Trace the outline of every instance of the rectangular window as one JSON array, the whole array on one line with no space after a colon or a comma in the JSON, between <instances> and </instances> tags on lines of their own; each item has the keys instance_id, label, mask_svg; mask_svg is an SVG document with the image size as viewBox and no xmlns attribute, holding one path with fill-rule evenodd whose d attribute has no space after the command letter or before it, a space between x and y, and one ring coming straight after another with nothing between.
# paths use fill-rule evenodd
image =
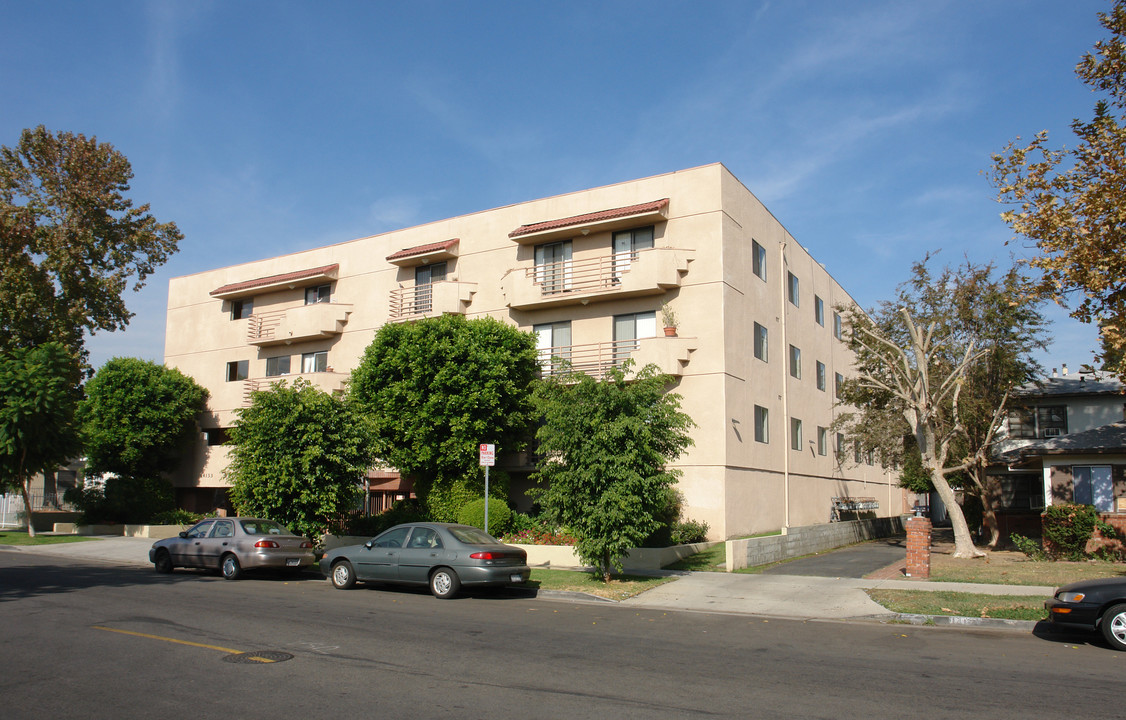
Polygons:
<instances>
[{"instance_id":1,"label":"rectangular window","mask_svg":"<svg viewBox=\"0 0 1126 720\"><path fill-rule=\"evenodd\" d=\"M1038 436L1044 438L1056 437L1067 434L1067 407L1063 405L1057 406L1045 406L1037 408L1037 416Z\"/></svg>"},{"instance_id":2,"label":"rectangular window","mask_svg":"<svg viewBox=\"0 0 1126 720\"><path fill-rule=\"evenodd\" d=\"M320 351L318 352L304 353L302 356L302 373L327 372L327 351Z\"/></svg>"},{"instance_id":3,"label":"rectangular window","mask_svg":"<svg viewBox=\"0 0 1126 720\"><path fill-rule=\"evenodd\" d=\"M766 328L756 322L753 326L754 338L754 357L768 363L768 333Z\"/></svg>"},{"instance_id":4,"label":"rectangular window","mask_svg":"<svg viewBox=\"0 0 1126 720\"><path fill-rule=\"evenodd\" d=\"M854 462L858 465L862 463L863 457L862 449L861 445L859 441L854 441L853 445L854 457Z\"/></svg>"},{"instance_id":5,"label":"rectangular window","mask_svg":"<svg viewBox=\"0 0 1126 720\"><path fill-rule=\"evenodd\" d=\"M1027 408L1011 408L1008 412L1008 421L1009 437L1016 438L1036 438L1036 416L1034 410Z\"/></svg>"},{"instance_id":6,"label":"rectangular window","mask_svg":"<svg viewBox=\"0 0 1126 720\"><path fill-rule=\"evenodd\" d=\"M836 454L838 459L842 459L846 456L847 448L845 437L843 433L836 433Z\"/></svg>"},{"instance_id":7,"label":"rectangular window","mask_svg":"<svg viewBox=\"0 0 1126 720\"><path fill-rule=\"evenodd\" d=\"M318 286L308 287L305 290L305 304L307 305L325 302L330 302L331 296L331 286L327 284Z\"/></svg>"},{"instance_id":8,"label":"rectangular window","mask_svg":"<svg viewBox=\"0 0 1126 720\"><path fill-rule=\"evenodd\" d=\"M753 273L762 280L766 281L767 277L766 264L766 250L756 241L752 240L752 265Z\"/></svg>"},{"instance_id":9,"label":"rectangular window","mask_svg":"<svg viewBox=\"0 0 1126 720\"><path fill-rule=\"evenodd\" d=\"M245 299L232 300L230 305L231 311L231 319L236 320L249 318L252 314L253 310L253 298L243 298Z\"/></svg>"},{"instance_id":10,"label":"rectangular window","mask_svg":"<svg viewBox=\"0 0 1126 720\"><path fill-rule=\"evenodd\" d=\"M843 323L841 315L837 312L834 311L833 316L833 334L836 339L841 340L843 339Z\"/></svg>"},{"instance_id":11,"label":"rectangular window","mask_svg":"<svg viewBox=\"0 0 1126 720\"><path fill-rule=\"evenodd\" d=\"M817 431L817 450L819 455L826 456L828 449L828 428L818 426Z\"/></svg>"},{"instance_id":12,"label":"rectangular window","mask_svg":"<svg viewBox=\"0 0 1126 720\"><path fill-rule=\"evenodd\" d=\"M817 324L823 327L825 323L824 310L824 301L820 297L815 295L814 306L815 320Z\"/></svg>"},{"instance_id":13,"label":"rectangular window","mask_svg":"<svg viewBox=\"0 0 1126 720\"><path fill-rule=\"evenodd\" d=\"M827 373L825 364L817 360L816 365L816 381L817 389L821 391L825 391L827 386Z\"/></svg>"},{"instance_id":14,"label":"rectangular window","mask_svg":"<svg viewBox=\"0 0 1126 720\"><path fill-rule=\"evenodd\" d=\"M801 451L802 449L802 421L797 418L790 418L791 442L791 449Z\"/></svg>"},{"instance_id":15,"label":"rectangular window","mask_svg":"<svg viewBox=\"0 0 1126 720\"><path fill-rule=\"evenodd\" d=\"M844 379L843 375L839 373L835 373L835 398L840 400L840 395L842 390Z\"/></svg>"},{"instance_id":16,"label":"rectangular window","mask_svg":"<svg viewBox=\"0 0 1126 720\"><path fill-rule=\"evenodd\" d=\"M230 435L229 428L210 428L203 431L206 437L206 444L209 446L214 446L226 444L230 439Z\"/></svg>"},{"instance_id":17,"label":"rectangular window","mask_svg":"<svg viewBox=\"0 0 1126 720\"><path fill-rule=\"evenodd\" d=\"M1111 466L1072 466L1073 484L1073 499L1076 504L1087 505L1092 505L1101 512L1114 512L1115 506Z\"/></svg>"},{"instance_id":18,"label":"rectangular window","mask_svg":"<svg viewBox=\"0 0 1126 720\"><path fill-rule=\"evenodd\" d=\"M569 320L552 323L539 324L532 327L537 339L537 351L540 363L544 373L549 374L561 371L566 362L571 360L571 324Z\"/></svg>"},{"instance_id":19,"label":"rectangular window","mask_svg":"<svg viewBox=\"0 0 1126 720\"><path fill-rule=\"evenodd\" d=\"M444 261L443 262L420 266L415 269L415 291L413 313L418 314L427 313L432 309L433 283L445 281L447 273L447 265Z\"/></svg>"},{"instance_id":20,"label":"rectangular window","mask_svg":"<svg viewBox=\"0 0 1126 720\"><path fill-rule=\"evenodd\" d=\"M534 250L535 282L541 285L541 290L544 295L556 294L570 290L572 283L572 244L570 240L551 243L536 246Z\"/></svg>"},{"instance_id":21,"label":"rectangular window","mask_svg":"<svg viewBox=\"0 0 1126 720\"><path fill-rule=\"evenodd\" d=\"M769 439L768 430L768 410L763 407L754 405L754 425L755 441L761 443L768 443Z\"/></svg>"},{"instance_id":22,"label":"rectangular window","mask_svg":"<svg viewBox=\"0 0 1126 720\"><path fill-rule=\"evenodd\" d=\"M272 377L290 374L291 362L291 356L282 356L267 358L266 363L266 377Z\"/></svg>"},{"instance_id":23,"label":"rectangular window","mask_svg":"<svg viewBox=\"0 0 1126 720\"><path fill-rule=\"evenodd\" d=\"M248 377L248 372L249 360L227 362L227 382L246 380Z\"/></svg>"},{"instance_id":24,"label":"rectangular window","mask_svg":"<svg viewBox=\"0 0 1126 720\"><path fill-rule=\"evenodd\" d=\"M796 307L800 307L799 286L798 278L791 272L787 271L787 300Z\"/></svg>"},{"instance_id":25,"label":"rectangular window","mask_svg":"<svg viewBox=\"0 0 1126 720\"><path fill-rule=\"evenodd\" d=\"M654 248L654 227L648 227L623 231L614 233L612 241L613 245L613 266L612 277L616 281L621 273L627 272L630 268L632 261L637 259L636 253L642 250Z\"/></svg>"},{"instance_id":26,"label":"rectangular window","mask_svg":"<svg viewBox=\"0 0 1126 720\"><path fill-rule=\"evenodd\" d=\"M629 357L630 353L638 348L637 339L657 337L656 311L613 316L613 356L616 365Z\"/></svg>"},{"instance_id":27,"label":"rectangular window","mask_svg":"<svg viewBox=\"0 0 1126 720\"><path fill-rule=\"evenodd\" d=\"M801 379L801 353L800 349L790 344L789 349L789 374L796 379Z\"/></svg>"}]
</instances>

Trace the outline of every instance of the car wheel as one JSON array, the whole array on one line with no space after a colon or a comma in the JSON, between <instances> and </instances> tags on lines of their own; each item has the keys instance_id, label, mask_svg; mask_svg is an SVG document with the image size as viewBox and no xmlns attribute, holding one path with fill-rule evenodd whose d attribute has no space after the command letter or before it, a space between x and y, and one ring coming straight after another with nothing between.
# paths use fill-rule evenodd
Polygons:
<instances>
[{"instance_id":1,"label":"car wheel","mask_svg":"<svg viewBox=\"0 0 1126 720\"><path fill-rule=\"evenodd\" d=\"M452 570L445 567L441 567L434 571L430 578L430 590L435 597L441 599L448 599L454 597L457 593L460 587L460 581L456 573Z\"/></svg>"},{"instance_id":2,"label":"car wheel","mask_svg":"<svg viewBox=\"0 0 1126 720\"><path fill-rule=\"evenodd\" d=\"M236 580L240 578L242 574L242 570L239 562L236 556L232 554L226 554L221 561L221 573L224 579L229 580Z\"/></svg>"},{"instance_id":3,"label":"car wheel","mask_svg":"<svg viewBox=\"0 0 1126 720\"><path fill-rule=\"evenodd\" d=\"M169 553L165 550L159 550L154 561L154 565L156 572L164 574L173 572L173 565Z\"/></svg>"},{"instance_id":4,"label":"car wheel","mask_svg":"<svg viewBox=\"0 0 1126 720\"><path fill-rule=\"evenodd\" d=\"M1126 604L1118 604L1107 610L1102 617L1100 627L1102 634L1110 646L1115 650L1126 651Z\"/></svg>"},{"instance_id":5,"label":"car wheel","mask_svg":"<svg viewBox=\"0 0 1126 720\"><path fill-rule=\"evenodd\" d=\"M338 589L350 589L355 585L356 579L355 573L353 568L347 560L336 562L332 567L330 573L330 580L334 587Z\"/></svg>"}]
</instances>

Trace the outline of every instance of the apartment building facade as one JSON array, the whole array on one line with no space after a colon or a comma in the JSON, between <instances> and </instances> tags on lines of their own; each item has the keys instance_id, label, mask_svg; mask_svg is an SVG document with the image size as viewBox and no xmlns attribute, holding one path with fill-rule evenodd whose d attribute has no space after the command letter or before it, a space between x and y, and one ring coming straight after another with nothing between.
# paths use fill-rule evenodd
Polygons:
<instances>
[{"instance_id":1,"label":"apartment building facade","mask_svg":"<svg viewBox=\"0 0 1126 720\"><path fill-rule=\"evenodd\" d=\"M216 505L226 488L227 432L254 389L301 376L322 389L339 392L380 326L446 313L494 317L536 334L546 372L553 371L552 357L566 358L577 368L594 374L630 356L639 366L654 362L673 378L673 390L683 396L683 408L695 420L694 446L677 461L688 517L708 523L715 538L830 521L834 498L866 498L879 516L900 515L908 505L894 474L851 451L830 428L835 412L835 386L850 373L852 356L841 339L841 320L834 307L852 302L849 295L721 163L489 210L320 248L175 278L170 282L165 360L207 387L211 394L196 453L174 478L181 505L204 510ZM518 493L527 483L529 456L497 449ZM368 484L389 499L409 486L395 473L372 473ZM661 329L663 305L680 318L673 337Z\"/></svg>"}]
</instances>

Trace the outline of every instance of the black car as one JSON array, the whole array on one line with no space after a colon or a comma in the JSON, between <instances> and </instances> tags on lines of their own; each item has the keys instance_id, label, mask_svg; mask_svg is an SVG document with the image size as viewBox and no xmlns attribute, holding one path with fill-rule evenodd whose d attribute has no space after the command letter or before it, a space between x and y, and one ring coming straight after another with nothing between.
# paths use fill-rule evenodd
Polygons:
<instances>
[{"instance_id":1,"label":"black car","mask_svg":"<svg viewBox=\"0 0 1126 720\"><path fill-rule=\"evenodd\" d=\"M1052 598L1045 602L1051 623L1100 631L1107 642L1113 649L1126 651L1126 578L1111 578L1076 582L1060 587Z\"/></svg>"}]
</instances>

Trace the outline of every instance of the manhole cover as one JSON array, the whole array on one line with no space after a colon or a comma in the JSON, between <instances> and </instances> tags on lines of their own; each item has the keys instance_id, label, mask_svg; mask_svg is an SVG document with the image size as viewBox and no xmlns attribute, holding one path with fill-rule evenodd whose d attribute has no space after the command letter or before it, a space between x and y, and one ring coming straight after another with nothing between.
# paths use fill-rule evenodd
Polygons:
<instances>
[{"instance_id":1,"label":"manhole cover","mask_svg":"<svg viewBox=\"0 0 1126 720\"><path fill-rule=\"evenodd\" d=\"M248 652L229 655L223 658L226 662L242 664L256 664L282 662L292 659L293 655L288 653L277 651L252 651Z\"/></svg>"}]
</instances>

